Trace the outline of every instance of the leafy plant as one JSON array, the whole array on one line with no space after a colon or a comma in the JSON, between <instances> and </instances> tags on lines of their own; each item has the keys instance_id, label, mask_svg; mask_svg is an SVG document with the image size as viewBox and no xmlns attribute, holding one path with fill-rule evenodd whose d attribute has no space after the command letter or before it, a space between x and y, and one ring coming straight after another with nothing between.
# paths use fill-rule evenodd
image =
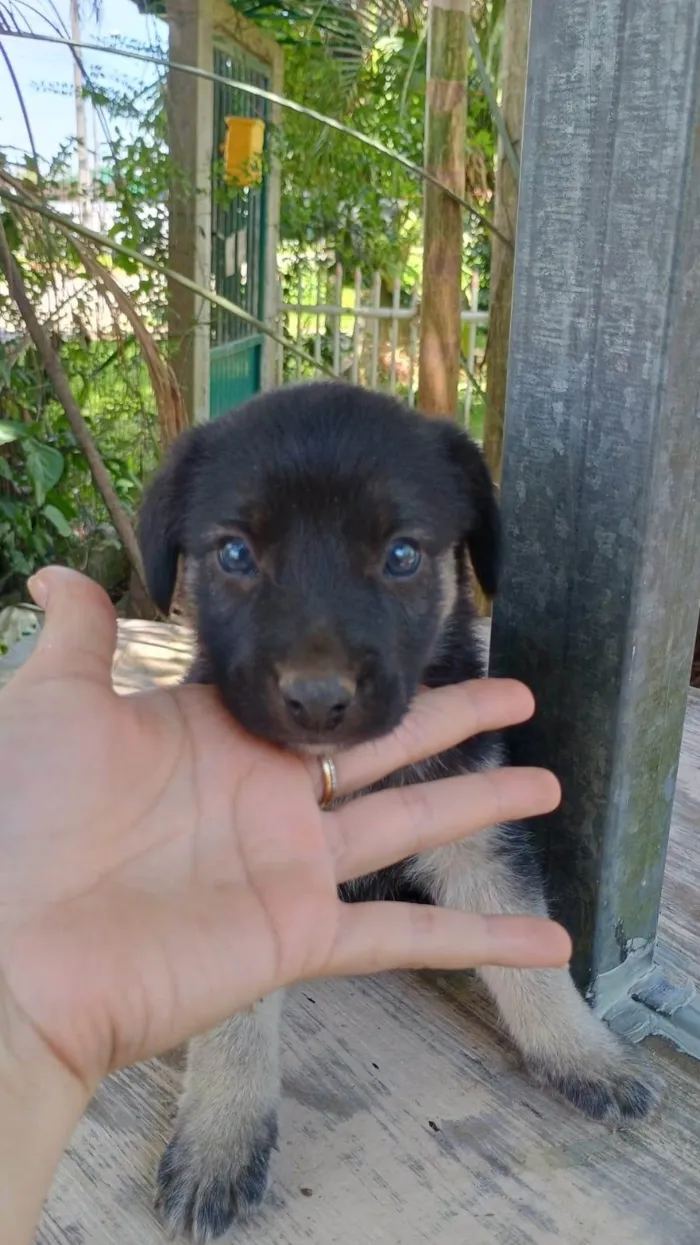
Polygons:
<instances>
[{"instance_id":1,"label":"leafy plant","mask_svg":"<svg viewBox=\"0 0 700 1245\"><path fill-rule=\"evenodd\" d=\"M75 507L58 486L66 467L66 461L74 447L60 438L43 439L44 430L39 420L31 423L2 420L0 424L0 481L2 485L0 496L0 594L15 586L13 581L30 574L49 558L61 556L65 551L64 542L70 543L74 537L70 522L76 518Z\"/></svg>"},{"instance_id":2,"label":"leafy plant","mask_svg":"<svg viewBox=\"0 0 700 1245\"><path fill-rule=\"evenodd\" d=\"M235 0L238 9L250 9L255 21L276 23L286 42L285 92L422 164L426 66L424 5L410 0L379 0L371 6L357 6L353 0L334 0L319 8L313 0L295 0L291 7L268 0ZM292 261L286 278L293 286L309 249L326 252L329 270L339 261L349 273L359 263L366 279L379 270L387 298L397 276L402 283L402 302L419 274L423 189L419 180L393 161L304 116L285 111L280 128L272 134L272 149L281 161L283 187L281 236ZM105 514L85 464L38 361L23 340L12 302L0 286L0 310L5 323L16 327L17 341L0 349L0 596L17 592L24 577L43 562L56 556L79 564L85 536L104 523ZM91 340L82 296L86 283L71 295L73 327L54 342L86 422L90 424L120 499L132 510L156 456L158 421L143 359L118 327L111 341ZM85 94L109 121L112 136L109 156L104 162L101 195L110 212L110 237L162 265L168 259L168 194L179 179L167 146L165 77L134 93L133 84L108 86L97 70L86 76ZM56 274L83 280L79 253L58 230L26 214L4 217L6 234L35 307L56 284ZM495 129L475 70L468 89L467 194L486 204L492 192ZM165 278L117 254L109 262L139 281L128 288L150 330L157 332L166 320ZM497 68L503 0L473 0L472 13L484 58L493 78ZM53 185L68 193L75 143L66 145L41 178L34 155L26 160L26 184L36 191ZM479 266L486 287L490 251L484 229L465 218L465 272Z\"/></svg>"},{"instance_id":3,"label":"leafy plant","mask_svg":"<svg viewBox=\"0 0 700 1245\"><path fill-rule=\"evenodd\" d=\"M56 560L82 566L86 539L106 522L107 515L94 490L90 473L62 410L51 393L32 347L12 351L12 345L0 345L0 407L7 418L0 419L0 599L20 597L24 579L45 563ZM99 424L102 453L119 498L130 512L137 504L142 480L155 463L156 451L146 370L136 351L128 352L126 373L109 366L113 343L72 341L62 345L62 353L87 421Z\"/></svg>"}]
</instances>

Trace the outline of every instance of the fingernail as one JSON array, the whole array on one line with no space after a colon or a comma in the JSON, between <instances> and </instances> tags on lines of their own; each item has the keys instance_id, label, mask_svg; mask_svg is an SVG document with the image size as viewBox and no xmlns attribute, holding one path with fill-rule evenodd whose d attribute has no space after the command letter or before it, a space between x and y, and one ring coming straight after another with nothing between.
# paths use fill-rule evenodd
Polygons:
<instances>
[{"instance_id":1,"label":"fingernail","mask_svg":"<svg viewBox=\"0 0 700 1245\"><path fill-rule=\"evenodd\" d=\"M34 574L27 582L27 588L34 602L39 608L44 609L48 598L48 586L39 574Z\"/></svg>"}]
</instances>

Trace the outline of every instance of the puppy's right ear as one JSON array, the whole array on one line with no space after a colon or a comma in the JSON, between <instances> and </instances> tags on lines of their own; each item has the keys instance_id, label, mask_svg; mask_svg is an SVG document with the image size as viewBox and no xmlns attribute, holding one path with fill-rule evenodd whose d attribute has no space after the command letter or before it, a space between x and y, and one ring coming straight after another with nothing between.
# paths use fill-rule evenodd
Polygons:
<instances>
[{"instance_id":1,"label":"puppy's right ear","mask_svg":"<svg viewBox=\"0 0 700 1245\"><path fill-rule=\"evenodd\" d=\"M144 494L139 513L138 536L146 578L146 585L152 602L163 615L168 615L176 583L179 556L183 548L184 522L193 469L197 454L197 428L183 434L172 446Z\"/></svg>"},{"instance_id":2,"label":"puppy's right ear","mask_svg":"<svg viewBox=\"0 0 700 1245\"><path fill-rule=\"evenodd\" d=\"M483 452L468 434L458 429L455 424L443 422L440 429L450 462L457 471L464 511L464 538L476 577L486 596L493 597L496 593L500 566L501 524L495 489Z\"/></svg>"}]
</instances>

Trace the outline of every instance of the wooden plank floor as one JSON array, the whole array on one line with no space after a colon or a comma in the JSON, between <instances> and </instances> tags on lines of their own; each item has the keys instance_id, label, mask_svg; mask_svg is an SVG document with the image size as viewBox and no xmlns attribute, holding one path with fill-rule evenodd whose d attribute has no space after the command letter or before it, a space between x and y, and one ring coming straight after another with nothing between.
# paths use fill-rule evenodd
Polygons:
<instances>
[{"instance_id":1,"label":"wooden plank floor","mask_svg":"<svg viewBox=\"0 0 700 1245\"><path fill-rule=\"evenodd\" d=\"M244 1245L582 1245L698 1245L700 1239L700 1066L655 1042L651 1049L668 1086L660 1118L639 1129L613 1132L583 1120L529 1084L508 1044L499 1036L489 1004L466 977L395 976L314 984L292 992L284 1026L284 1084L280 1152L275 1156L270 1202L262 1214L228 1238ZM102 1087L76 1134L56 1179L38 1235L38 1245L163 1245L164 1237L151 1208L151 1187L157 1159L167 1136L181 1071L177 1055L119 1074ZM700 965L700 696L694 694L689 706L664 898L663 936ZM187 633L155 624L123 623L114 677L121 692L177 679L188 658ZM0 684L18 658L0 662Z\"/></svg>"}]
</instances>

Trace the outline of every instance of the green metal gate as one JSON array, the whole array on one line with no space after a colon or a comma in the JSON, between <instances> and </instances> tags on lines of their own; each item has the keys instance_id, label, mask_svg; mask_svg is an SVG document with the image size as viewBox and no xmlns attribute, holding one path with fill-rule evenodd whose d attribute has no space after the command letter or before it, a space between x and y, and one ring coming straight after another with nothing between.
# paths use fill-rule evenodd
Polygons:
<instances>
[{"instance_id":1,"label":"green metal gate","mask_svg":"<svg viewBox=\"0 0 700 1245\"><path fill-rule=\"evenodd\" d=\"M214 290L261 320L265 318L265 252L267 177L256 187L245 187L233 192L223 179L222 146L226 135L226 116L257 117L268 123L269 103L241 92L236 86L214 82L214 161L212 183L212 272ZM235 315L212 306L210 366L210 417L216 419L260 390L264 337ZM214 47L214 73L270 90L269 74L265 65L240 50Z\"/></svg>"}]
</instances>

